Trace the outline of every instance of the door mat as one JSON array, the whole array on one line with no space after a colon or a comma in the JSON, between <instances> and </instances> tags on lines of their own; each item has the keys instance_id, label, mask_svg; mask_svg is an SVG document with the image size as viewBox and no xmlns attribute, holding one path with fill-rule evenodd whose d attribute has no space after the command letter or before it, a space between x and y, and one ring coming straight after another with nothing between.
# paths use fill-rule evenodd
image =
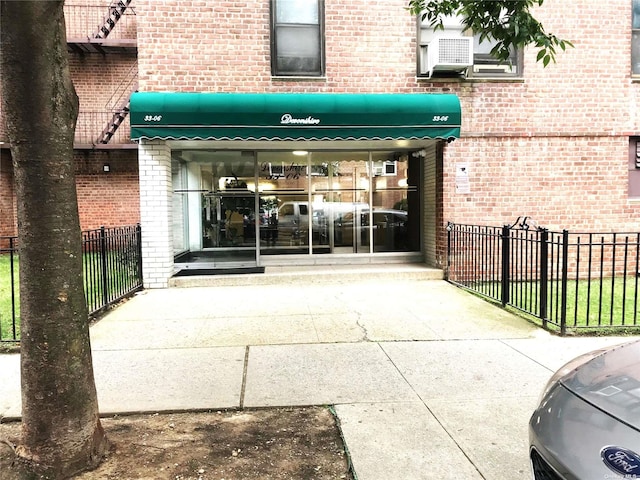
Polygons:
<instances>
[{"instance_id":1,"label":"door mat","mask_svg":"<svg viewBox=\"0 0 640 480\"><path fill-rule=\"evenodd\" d=\"M234 268L208 268L202 269L194 268L181 270L173 275L176 277L184 276L207 275L225 275L248 274L260 274L265 272L265 267L238 267Z\"/></svg>"}]
</instances>

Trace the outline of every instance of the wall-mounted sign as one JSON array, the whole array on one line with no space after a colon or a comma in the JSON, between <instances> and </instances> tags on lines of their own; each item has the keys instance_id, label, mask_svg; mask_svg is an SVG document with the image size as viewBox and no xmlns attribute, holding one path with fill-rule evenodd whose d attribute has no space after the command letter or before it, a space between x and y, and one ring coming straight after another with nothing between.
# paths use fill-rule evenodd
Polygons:
<instances>
[{"instance_id":1,"label":"wall-mounted sign","mask_svg":"<svg viewBox=\"0 0 640 480\"><path fill-rule=\"evenodd\" d=\"M470 194L470 186L468 166L466 163L461 163L456 165L455 183L456 187L456 193L461 194Z\"/></svg>"}]
</instances>

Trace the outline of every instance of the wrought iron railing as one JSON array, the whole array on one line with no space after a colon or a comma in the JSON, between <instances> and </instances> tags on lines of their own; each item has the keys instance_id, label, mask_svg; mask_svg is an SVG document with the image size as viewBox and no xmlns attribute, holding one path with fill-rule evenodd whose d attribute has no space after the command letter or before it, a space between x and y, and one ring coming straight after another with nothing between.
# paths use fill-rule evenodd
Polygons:
<instances>
[{"instance_id":1,"label":"wrought iron railing","mask_svg":"<svg viewBox=\"0 0 640 480\"><path fill-rule=\"evenodd\" d=\"M112 121L114 113L111 111L93 112L81 111L79 113L75 131L74 143L76 147L83 146L98 145L101 134L106 126ZM131 144L129 120L128 114L122 123L113 135L109 142L111 144Z\"/></svg>"},{"instance_id":2,"label":"wrought iron railing","mask_svg":"<svg viewBox=\"0 0 640 480\"><path fill-rule=\"evenodd\" d=\"M140 225L114 228L103 228L82 232L84 288L87 305L90 315L95 315L142 288L141 232ZM18 242L16 237L0 237L0 342L18 342L20 336L19 331L20 317L18 283Z\"/></svg>"},{"instance_id":3,"label":"wrought iron railing","mask_svg":"<svg viewBox=\"0 0 640 480\"><path fill-rule=\"evenodd\" d=\"M640 233L578 233L566 231L556 232L533 226L520 220L515 224L501 227L472 225L448 224L448 263L446 277L448 281L538 318L544 327L562 333L588 331L610 332L636 331L640 325Z\"/></svg>"},{"instance_id":4,"label":"wrought iron railing","mask_svg":"<svg viewBox=\"0 0 640 480\"><path fill-rule=\"evenodd\" d=\"M104 111L83 111L79 112L75 131L74 142L75 148L90 147L95 146L99 144L101 134L113 119L114 111L112 110ZM109 142L112 145L118 145L133 144L130 134L129 117L127 114L122 123L113 135ZM8 141L6 134L3 115L0 109L0 141Z\"/></svg>"},{"instance_id":5,"label":"wrought iron railing","mask_svg":"<svg viewBox=\"0 0 640 480\"><path fill-rule=\"evenodd\" d=\"M65 4L64 8L66 29L68 39L74 39L95 38L99 33L101 28L105 23L110 15L110 9L114 8L112 3L105 1L105 5L99 6L79 5ZM118 19L117 25L109 34L108 39L113 40L120 39L133 40L137 39L137 19L134 7L128 7Z\"/></svg>"}]
</instances>

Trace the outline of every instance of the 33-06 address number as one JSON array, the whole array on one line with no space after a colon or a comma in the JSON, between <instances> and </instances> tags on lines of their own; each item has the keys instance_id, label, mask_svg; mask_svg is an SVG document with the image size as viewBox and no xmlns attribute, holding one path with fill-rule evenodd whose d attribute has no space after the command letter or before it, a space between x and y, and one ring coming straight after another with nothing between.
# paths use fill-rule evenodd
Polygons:
<instances>
[{"instance_id":1,"label":"33-06 address number","mask_svg":"<svg viewBox=\"0 0 640 480\"><path fill-rule=\"evenodd\" d=\"M448 121L449 117L449 116L448 116L437 115L433 116L433 121L436 122L444 122Z\"/></svg>"},{"instance_id":2,"label":"33-06 address number","mask_svg":"<svg viewBox=\"0 0 640 480\"><path fill-rule=\"evenodd\" d=\"M156 122L161 121L162 117L162 115L147 115L144 117L144 121L147 122Z\"/></svg>"}]
</instances>

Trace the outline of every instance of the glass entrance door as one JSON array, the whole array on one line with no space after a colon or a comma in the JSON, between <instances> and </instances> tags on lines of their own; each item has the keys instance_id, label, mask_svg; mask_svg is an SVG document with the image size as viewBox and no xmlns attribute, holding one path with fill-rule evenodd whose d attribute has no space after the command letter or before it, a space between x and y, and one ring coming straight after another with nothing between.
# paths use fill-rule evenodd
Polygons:
<instances>
[{"instance_id":1,"label":"glass entrance door","mask_svg":"<svg viewBox=\"0 0 640 480\"><path fill-rule=\"evenodd\" d=\"M300 254L370 253L370 244L363 221L370 204L369 152L298 152L287 151L283 152L258 152L259 200L261 212L260 229L260 255Z\"/></svg>"},{"instance_id":2,"label":"glass entrance door","mask_svg":"<svg viewBox=\"0 0 640 480\"><path fill-rule=\"evenodd\" d=\"M329 253L369 253L369 245L364 233L363 215L370 206L370 194L368 176L369 152L313 152L310 157L310 185L315 223L319 232L314 239L317 245L327 245Z\"/></svg>"},{"instance_id":3,"label":"glass entrance door","mask_svg":"<svg viewBox=\"0 0 640 480\"><path fill-rule=\"evenodd\" d=\"M405 152L383 151L319 151L309 152L279 151L262 151L258 152L189 150L173 152L174 214L174 245L176 249L176 263L199 263L202 268L258 265L261 256L278 255L357 255L384 252L415 252L420 250L420 195L416 186L409 185L420 178L420 159Z\"/></svg>"}]
</instances>

